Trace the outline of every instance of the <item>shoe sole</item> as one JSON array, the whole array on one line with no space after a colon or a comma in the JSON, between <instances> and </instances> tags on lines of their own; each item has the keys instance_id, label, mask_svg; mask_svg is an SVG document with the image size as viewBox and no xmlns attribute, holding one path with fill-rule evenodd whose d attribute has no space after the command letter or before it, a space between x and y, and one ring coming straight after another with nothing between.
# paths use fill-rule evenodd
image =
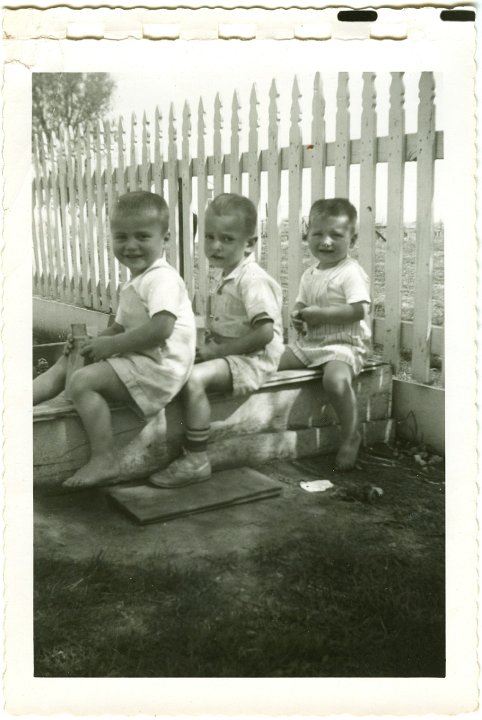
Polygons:
<instances>
[{"instance_id":1,"label":"shoe sole","mask_svg":"<svg viewBox=\"0 0 482 720\"><path fill-rule=\"evenodd\" d=\"M175 489L180 488L199 483L207 481L212 477L210 473L208 477L189 479L185 481L170 483L172 484L154 481L151 476L149 479L149 483L154 486L159 488L166 489Z\"/></svg>"}]
</instances>

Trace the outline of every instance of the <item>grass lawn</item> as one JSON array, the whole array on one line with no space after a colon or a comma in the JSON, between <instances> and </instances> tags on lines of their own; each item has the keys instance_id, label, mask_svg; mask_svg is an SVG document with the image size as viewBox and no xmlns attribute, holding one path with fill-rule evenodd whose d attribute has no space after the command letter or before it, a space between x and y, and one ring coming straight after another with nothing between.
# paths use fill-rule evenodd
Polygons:
<instances>
[{"instance_id":1,"label":"grass lawn","mask_svg":"<svg viewBox=\"0 0 482 720\"><path fill-rule=\"evenodd\" d=\"M285 525L274 519L269 542L242 553L227 547L223 556L194 562L170 564L168 556L154 557L135 566L111 562L101 556L85 561L54 557L39 548L35 564L35 675L49 677L352 677L415 677L444 675L444 605L443 472L406 467L392 459L389 466L366 453L362 455L363 469L349 478L333 478L337 488L359 487L368 480L383 488L384 496L375 506L356 500L348 503L326 493L312 495L300 491L296 465L304 478L320 477L320 465L327 457L290 463L272 463L262 469L285 484L284 499L277 508L300 517L296 532L286 532ZM169 534L172 522L157 531ZM222 520L220 512L211 514L213 522Z\"/></svg>"}]
</instances>

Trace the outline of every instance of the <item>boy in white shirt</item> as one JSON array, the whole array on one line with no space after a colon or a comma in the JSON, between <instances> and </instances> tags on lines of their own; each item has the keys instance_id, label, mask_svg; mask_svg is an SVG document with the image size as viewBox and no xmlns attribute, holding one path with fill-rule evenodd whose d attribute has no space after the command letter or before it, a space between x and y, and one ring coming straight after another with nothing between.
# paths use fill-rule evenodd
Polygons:
<instances>
[{"instance_id":1,"label":"boy in white shirt","mask_svg":"<svg viewBox=\"0 0 482 720\"><path fill-rule=\"evenodd\" d=\"M256 391L276 370L284 348L281 315L282 298L281 289L274 279L257 264L252 254L257 240L256 232L257 216L254 204L248 199L239 195L225 193L216 197L208 207L205 220L205 252L211 266L220 269L217 285L209 299L206 340L197 351L197 362L182 392L185 411L186 437L183 456L175 461L165 470L154 474L149 480L156 486L167 488L180 487L208 479L212 472L206 449L209 434L210 412L208 392L229 392L240 395Z\"/></svg>"},{"instance_id":2,"label":"boy in white shirt","mask_svg":"<svg viewBox=\"0 0 482 720\"><path fill-rule=\"evenodd\" d=\"M66 487L82 487L108 483L119 475L119 465L114 442L108 401L133 402L147 416L154 415L167 405L182 388L193 367L195 355L196 327L191 305L183 280L163 256L166 242L169 237L169 210L163 198L150 192L139 191L125 194L116 202L111 219L113 250L118 261L130 269L132 277L122 288L115 323L97 337L88 339L81 348L81 355L94 362L78 370L72 376L68 391L82 421L91 446L91 460L64 483ZM65 385L67 359L64 355L52 368L34 380L34 405L61 393Z\"/></svg>"}]
</instances>

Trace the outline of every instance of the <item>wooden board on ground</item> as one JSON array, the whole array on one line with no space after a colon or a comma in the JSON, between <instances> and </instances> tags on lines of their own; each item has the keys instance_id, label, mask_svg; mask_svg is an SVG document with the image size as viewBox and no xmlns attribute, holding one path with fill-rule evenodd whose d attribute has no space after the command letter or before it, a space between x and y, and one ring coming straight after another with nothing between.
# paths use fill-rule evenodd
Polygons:
<instances>
[{"instance_id":1,"label":"wooden board on ground","mask_svg":"<svg viewBox=\"0 0 482 720\"><path fill-rule=\"evenodd\" d=\"M251 468L242 467L214 473L210 480L173 490L157 488L145 485L109 488L106 493L112 500L140 524L163 522L190 515L277 496L282 492L282 484Z\"/></svg>"}]
</instances>

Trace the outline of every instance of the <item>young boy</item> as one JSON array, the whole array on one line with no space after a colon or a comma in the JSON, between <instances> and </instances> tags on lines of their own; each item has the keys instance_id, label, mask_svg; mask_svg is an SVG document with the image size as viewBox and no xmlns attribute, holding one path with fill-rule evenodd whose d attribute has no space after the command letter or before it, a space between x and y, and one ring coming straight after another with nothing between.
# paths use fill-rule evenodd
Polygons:
<instances>
[{"instance_id":1,"label":"young boy","mask_svg":"<svg viewBox=\"0 0 482 720\"><path fill-rule=\"evenodd\" d=\"M115 448L108 401L134 402L145 416L156 414L179 392L187 379L194 364L196 332L194 316L184 283L176 271L163 257L165 244L168 239L169 214L167 205L163 198L150 192L139 191L125 194L116 202L111 219L113 250L118 261L130 269L132 277L121 290L119 305L114 324L95 338L88 339L81 348L81 354L94 362L74 372L69 387L71 398L81 418L91 446L91 460L63 484L70 487L92 486L114 479L119 475L119 465ZM64 355L49 371L34 380L34 405L61 393L65 384L67 359Z\"/></svg>"},{"instance_id":2,"label":"young boy","mask_svg":"<svg viewBox=\"0 0 482 720\"><path fill-rule=\"evenodd\" d=\"M369 347L370 329L366 319L370 306L369 282L366 273L356 261L348 257L348 250L355 243L357 214L354 207L346 198L315 201L310 211L307 240L309 248L317 263L305 271L301 278L298 296L291 318L292 325L299 333L297 341L286 348L280 363L280 370L322 366L324 370L323 385L338 417L341 431L341 442L336 458L337 468L346 470L354 467L361 440L358 425L357 404L352 385L353 378L361 372Z\"/></svg>"},{"instance_id":3,"label":"young boy","mask_svg":"<svg viewBox=\"0 0 482 720\"><path fill-rule=\"evenodd\" d=\"M185 413L186 435L184 454L165 470L151 476L150 481L157 486L167 488L180 487L208 479L211 473L211 467L206 450L209 432L210 408L207 392L214 391L240 395L257 390L277 368L283 349L281 310L282 298L280 286L255 261L252 252L257 241L256 232L257 216L255 207L249 199L235 194L220 194L208 207L205 219L205 252L211 266L220 269L215 292L209 297L207 339L197 351L197 362L182 392Z\"/></svg>"}]
</instances>

